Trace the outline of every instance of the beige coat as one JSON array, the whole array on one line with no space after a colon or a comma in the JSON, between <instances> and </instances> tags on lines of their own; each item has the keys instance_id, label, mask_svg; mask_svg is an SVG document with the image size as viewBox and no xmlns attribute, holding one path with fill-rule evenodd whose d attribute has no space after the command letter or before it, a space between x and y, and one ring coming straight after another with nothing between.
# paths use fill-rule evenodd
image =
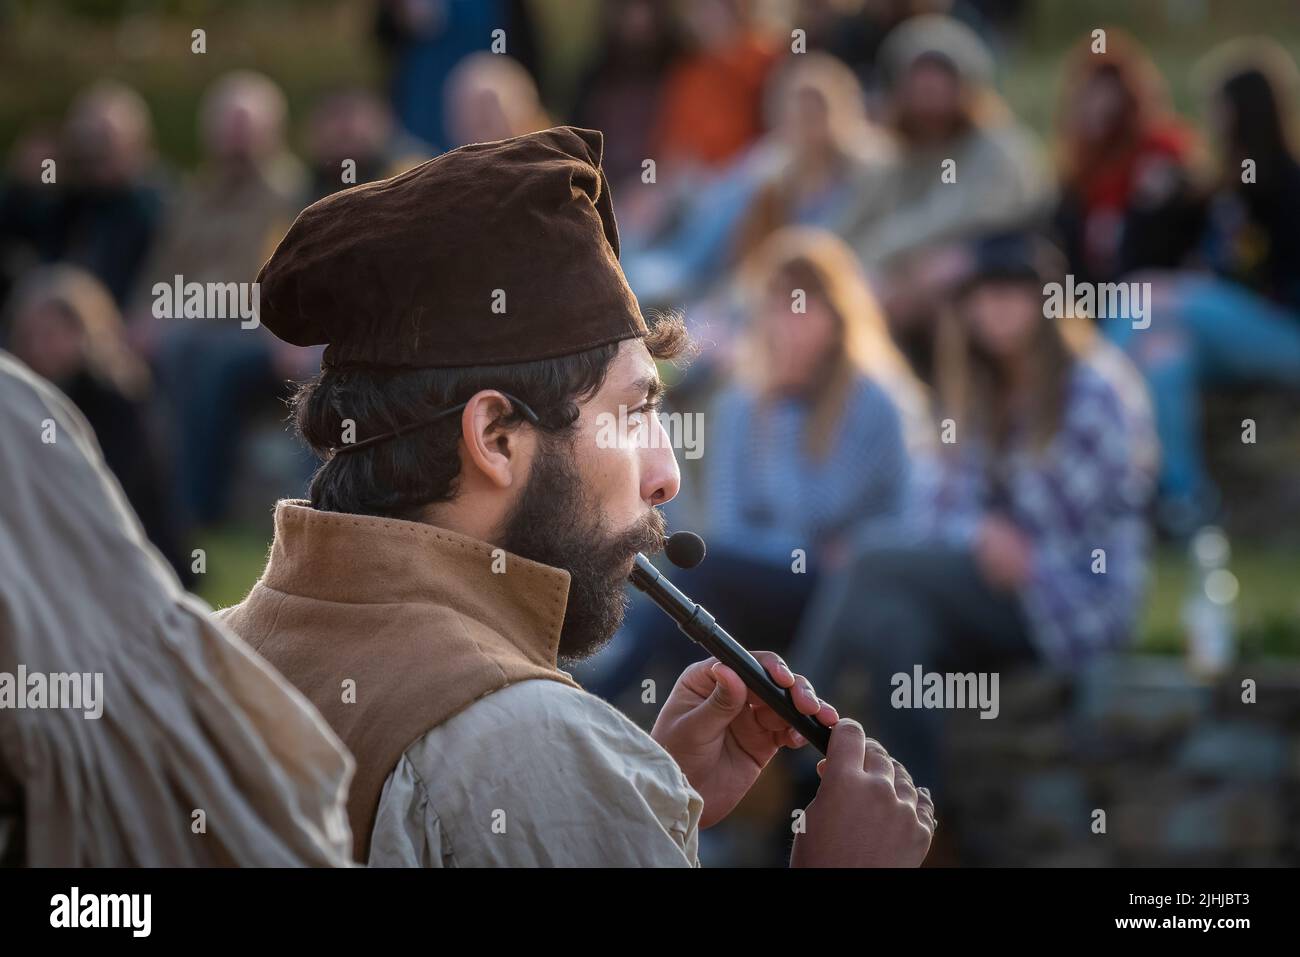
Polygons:
<instances>
[{"instance_id":1,"label":"beige coat","mask_svg":"<svg viewBox=\"0 0 1300 957\"><path fill-rule=\"evenodd\" d=\"M670 756L625 716L582 690L556 663L569 583L569 574L428 524L315 510L298 501L277 506L275 540L265 573L244 602L221 614L225 621L301 689L323 713L357 759L357 772L349 802L357 860L383 865L696 864L697 830L702 803Z\"/></svg>"}]
</instances>

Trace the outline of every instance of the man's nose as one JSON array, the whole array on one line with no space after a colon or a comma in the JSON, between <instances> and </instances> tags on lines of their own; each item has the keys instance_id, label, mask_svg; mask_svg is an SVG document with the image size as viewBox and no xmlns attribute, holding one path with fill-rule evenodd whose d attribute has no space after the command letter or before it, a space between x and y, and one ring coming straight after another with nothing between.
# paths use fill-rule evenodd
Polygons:
<instances>
[{"instance_id":1,"label":"man's nose","mask_svg":"<svg viewBox=\"0 0 1300 957\"><path fill-rule=\"evenodd\" d=\"M672 446L661 426L657 425L659 432L659 444L643 451L646 457L642 474L643 478L641 492L643 500L652 507L662 505L670 501L677 495L680 488L680 472Z\"/></svg>"}]
</instances>

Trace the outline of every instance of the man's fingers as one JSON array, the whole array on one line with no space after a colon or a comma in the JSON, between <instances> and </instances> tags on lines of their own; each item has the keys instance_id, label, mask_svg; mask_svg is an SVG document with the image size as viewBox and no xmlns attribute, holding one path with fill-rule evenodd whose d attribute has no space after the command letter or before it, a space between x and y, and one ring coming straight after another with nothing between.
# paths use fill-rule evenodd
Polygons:
<instances>
[{"instance_id":1,"label":"man's fingers","mask_svg":"<svg viewBox=\"0 0 1300 957\"><path fill-rule=\"evenodd\" d=\"M917 787L918 797L918 806L924 806L928 807L932 810L935 808L930 790L926 787Z\"/></svg>"},{"instance_id":2,"label":"man's fingers","mask_svg":"<svg viewBox=\"0 0 1300 957\"><path fill-rule=\"evenodd\" d=\"M826 727L832 726L838 719L838 713L819 699L808 679L791 671L780 656L772 652L760 651L753 653L778 686L789 690L793 704L799 713L815 717ZM770 709L757 694L751 691L747 699L755 710ZM780 727L760 719L760 724L768 730L777 731Z\"/></svg>"},{"instance_id":3,"label":"man's fingers","mask_svg":"<svg viewBox=\"0 0 1300 957\"><path fill-rule=\"evenodd\" d=\"M796 708L801 714L814 715L820 711L822 703L816 694L810 682L802 676L796 676L796 682L791 692Z\"/></svg>"},{"instance_id":4,"label":"man's fingers","mask_svg":"<svg viewBox=\"0 0 1300 957\"><path fill-rule=\"evenodd\" d=\"M922 823L928 827L932 834L937 830L937 818L931 794L928 788L922 787L917 789L918 795L917 814Z\"/></svg>"},{"instance_id":5,"label":"man's fingers","mask_svg":"<svg viewBox=\"0 0 1300 957\"><path fill-rule=\"evenodd\" d=\"M752 697L750 701L755 720L763 730L774 732L781 732L790 727L790 723L783 717L761 701L756 703Z\"/></svg>"},{"instance_id":6,"label":"man's fingers","mask_svg":"<svg viewBox=\"0 0 1300 957\"><path fill-rule=\"evenodd\" d=\"M746 702L746 687L738 674L720 661L711 667L710 672L716 682L714 689L707 699L707 703L723 714L733 716L743 708Z\"/></svg>"},{"instance_id":7,"label":"man's fingers","mask_svg":"<svg viewBox=\"0 0 1300 957\"><path fill-rule=\"evenodd\" d=\"M892 783L894 779L894 761L880 742L872 738L867 738L864 743L864 758L861 770L870 774L882 775Z\"/></svg>"},{"instance_id":8,"label":"man's fingers","mask_svg":"<svg viewBox=\"0 0 1300 957\"><path fill-rule=\"evenodd\" d=\"M710 658L690 664L682 673L677 682L678 685L697 694L702 698L706 697L713 692L716 682L716 678L711 669L719 662L715 657Z\"/></svg>"},{"instance_id":9,"label":"man's fingers","mask_svg":"<svg viewBox=\"0 0 1300 957\"><path fill-rule=\"evenodd\" d=\"M916 807L919 802L918 792L906 768L896 759L890 758L893 766L894 787L899 799Z\"/></svg>"},{"instance_id":10,"label":"man's fingers","mask_svg":"<svg viewBox=\"0 0 1300 957\"><path fill-rule=\"evenodd\" d=\"M817 696L810 682L802 676L793 674L781 663L779 667L775 664L764 661L765 667L780 687L788 688L797 712L808 715L817 715L824 705ZM756 694L750 693L750 703L756 706L766 706ZM772 655L772 659L779 662L778 656ZM788 680L784 679L786 675L790 676Z\"/></svg>"},{"instance_id":11,"label":"man's fingers","mask_svg":"<svg viewBox=\"0 0 1300 957\"><path fill-rule=\"evenodd\" d=\"M795 684L796 677L780 656L772 652L764 651L751 652L772 678L780 687L789 688Z\"/></svg>"},{"instance_id":12,"label":"man's fingers","mask_svg":"<svg viewBox=\"0 0 1300 957\"><path fill-rule=\"evenodd\" d=\"M855 772L863 768L868 739L861 725L850 719L841 719L832 729L825 762L828 770L841 769L845 772Z\"/></svg>"},{"instance_id":13,"label":"man's fingers","mask_svg":"<svg viewBox=\"0 0 1300 957\"><path fill-rule=\"evenodd\" d=\"M778 654L766 651L751 652L765 669L779 687L791 689L791 694L797 709L803 714L816 715L822 707L822 703L818 698L810 682L804 676L795 674Z\"/></svg>"},{"instance_id":14,"label":"man's fingers","mask_svg":"<svg viewBox=\"0 0 1300 957\"><path fill-rule=\"evenodd\" d=\"M839 720L839 714L835 708L822 701L821 709L815 714L818 722L827 727L833 727Z\"/></svg>"}]
</instances>

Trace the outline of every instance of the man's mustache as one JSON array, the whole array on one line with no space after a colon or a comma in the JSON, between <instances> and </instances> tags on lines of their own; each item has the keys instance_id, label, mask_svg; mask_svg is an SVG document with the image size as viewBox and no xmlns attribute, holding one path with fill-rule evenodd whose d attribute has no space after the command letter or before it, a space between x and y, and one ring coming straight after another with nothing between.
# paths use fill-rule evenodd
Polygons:
<instances>
[{"instance_id":1,"label":"man's mustache","mask_svg":"<svg viewBox=\"0 0 1300 957\"><path fill-rule=\"evenodd\" d=\"M651 509L633 525L625 535L621 536L617 544L619 557L630 560L638 551L650 555L664 550L666 539L666 521L659 509Z\"/></svg>"}]
</instances>

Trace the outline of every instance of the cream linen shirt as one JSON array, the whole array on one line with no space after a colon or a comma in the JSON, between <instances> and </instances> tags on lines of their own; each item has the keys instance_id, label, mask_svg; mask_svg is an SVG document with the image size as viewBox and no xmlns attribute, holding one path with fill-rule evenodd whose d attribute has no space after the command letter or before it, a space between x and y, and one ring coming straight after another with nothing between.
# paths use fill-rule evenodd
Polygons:
<instances>
[{"instance_id":1,"label":"cream linen shirt","mask_svg":"<svg viewBox=\"0 0 1300 957\"><path fill-rule=\"evenodd\" d=\"M182 590L181 584L146 539L117 482L107 470L90 426L64 395L0 351L0 647L0 671L95 676L103 683L96 717L75 708L0 708L0 862L42 867L349 865L352 840L343 805L354 764L341 742L306 699L226 628L209 618L210 608ZM205 827L196 829L200 809Z\"/></svg>"},{"instance_id":2,"label":"cream linen shirt","mask_svg":"<svg viewBox=\"0 0 1300 957\"><path fill-rule=\"evenodd\" d=\"M645 866L698 867L698 826L703 803L671 756L636 724L600 698L553 680L527 680L491 693L422 736L407 749L384 786L371 839L369 865L391 867L558 866Z\"/></svg>"}]
</instances>

